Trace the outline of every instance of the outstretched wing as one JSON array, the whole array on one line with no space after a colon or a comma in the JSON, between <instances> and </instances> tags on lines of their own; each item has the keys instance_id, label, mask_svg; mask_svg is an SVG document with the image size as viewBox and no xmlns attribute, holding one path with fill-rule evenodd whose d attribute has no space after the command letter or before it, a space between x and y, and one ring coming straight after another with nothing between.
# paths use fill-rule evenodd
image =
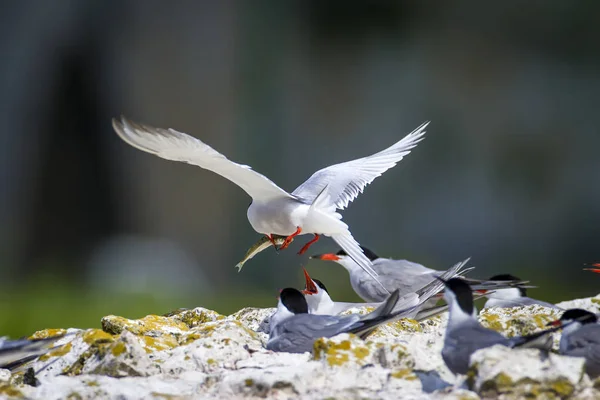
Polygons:
<instances>
[{"instance_id":1,"label":"outstretched wing","mask_svg":"<svg viewBox=\"0 0 600 400\"><path fill-rule=\"evenodd\" d=\"M262 174L252 170L250 166L235 163L201 141L184 133L171 129L157 128L132 122L122 116L120 121L113 119L112 123L115 131L125 142L138 149L158 156L168 160L179 161L198 166L216 173L226 178L240 187L255 200L266 200L291 196Z\"/></svg>"},{"instance_id":2,"label":"outstretched wing","mask_svg":"<svg viewBox=\"0 0 600 400\"><path fill-rule=\"evenodd\" d=\"M315 172L312 176L293 191L292 195L299 197L308 203L312 202L325 186L328 186L328 192L337 209L344 209L361 193L367 185L406 156L423 138L425 129L429 122L422 125L398 142L388 148L370 156L330 166Z\"/></svg>"}]
</instances>

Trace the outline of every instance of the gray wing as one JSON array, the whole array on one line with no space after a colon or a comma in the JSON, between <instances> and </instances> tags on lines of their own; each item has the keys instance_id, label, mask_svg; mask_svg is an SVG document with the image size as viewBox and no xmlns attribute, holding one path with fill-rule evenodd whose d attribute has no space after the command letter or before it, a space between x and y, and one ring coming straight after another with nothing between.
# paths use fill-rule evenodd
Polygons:
<instances>
[{"instance_id":1,"label":"gray wing","mask_svg":"<svg viewBox=\"0 0 600 400\"><path fill-rule=\"evenodd\" d=\"M428 121L398 142L388 148L370 156L330 166L315 172L312 176L293 191L291 194L298 197L311 204L318 194L327 186L331 200L335 205L337 209L343 209L359 195L369 183L393 166L409 153L423 138Z\"/></svg>"},{"instance_id":2,"label":"gray wing","mask_svg":"<svg viewBox=\"0 0 600 400\"><path fill-rule=\"evenodd\" d=\"M26 339L18 340L5 340L0 343L0 368L12 369L18 367L24 363L34 359L41 355L46 353L51 350L54 342L65 335L50 338L30 340Z\"/></svg>"},{"instance_id":3,"label":"gray wing","mask_svg":"<svg viewBox=\"0 0 600 400\"><path fill-rule=\"evenodd\" d=\"M298 353L312 350L312 346L315 340L322 337L331 337L343 332L359 324L359 316L356 315L344 317L339 317L308 314L301 314L290 318L277 325L274 330L267 344L266 348L270 350Z\"/></svg>"},{"instance_id":4,"label":"gray wing","mask_svg":"<svg viewBox=\"0 0 600 400\"><path fill-rule=\"evenodd\" d=\"M173 129L166 129L153 127L132 122L122 116L120 121L113 119L113 129L125 142L138 149L155 155L168 160L178 161L198 166L216 173L231 181L240 187L250 196L254 199L269 199L291 197L289 194L263 175L253 170L250 166L239 164L229 160L223 155L201 141L191 136Z\"/></svg>"},{"instance_id":5,"label":"gray wing","mask_svg":"<svg viewBox=\"0 0 600 400\"><path fill-rule=\"evenodd\" d=\"M561 353L566 355L586 358L586 363L591 363L600 367L600 325L594 324L589 324L583 326L576 331L566 337L565 336L560 340L565 340L565 345L564 349Z\"/></svg>"},{"instance_id":6,"label":"gray wing","mask_svg":"<svg viewBox=\"0 0 600 400\"><path fill-rule=\"evenodd\" d=\"M446 332L442 353L442 357L448 367L453 373L464 374L468 371L470 357L475 351L499 344L509 346L509 340L499 333L495 331L485 328L474 321L473 324L452 330Z\"/></svg>"}]
</instances>

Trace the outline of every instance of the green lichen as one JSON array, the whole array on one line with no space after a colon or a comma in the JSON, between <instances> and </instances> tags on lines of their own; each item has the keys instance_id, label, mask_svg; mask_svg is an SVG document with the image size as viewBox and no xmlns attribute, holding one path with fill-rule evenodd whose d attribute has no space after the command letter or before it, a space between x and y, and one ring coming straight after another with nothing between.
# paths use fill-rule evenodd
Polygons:
<instances>
[{"instance_id":1,"label":"green lichen","mask_svg":"<svg viewBox=\"0 0 600 400\"><path fill-rule=\"evenodd\" d=\"M79 393L75 392L70 392L66 397L67 400L83 400L83 398Z\"/></svg>"},{"instance_id":2,"label":"green lichen","mask_svg":"<svg viewBox=\"0 0 600 400\"><path fill-rule=\"evenodd\" d=\"M45 361L52 357L59 357L64 355L70 352L72 348L72 346L71 342L68 343L43 355L39 357L40 362L41 361Z\"/></svg>"}]
</instances>

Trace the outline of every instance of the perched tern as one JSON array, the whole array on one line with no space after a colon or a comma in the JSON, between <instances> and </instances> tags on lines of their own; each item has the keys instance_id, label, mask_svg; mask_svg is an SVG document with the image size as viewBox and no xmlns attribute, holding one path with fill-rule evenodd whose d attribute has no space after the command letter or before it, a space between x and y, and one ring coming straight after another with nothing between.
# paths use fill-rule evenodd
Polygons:
<instances>
[{"instance_id":1,"label":"perched tern","mask_svg":"<svg viewBox=\"0 0 600 400\"><path fill-rule=\"evenodd\" d=\"M274 351L295 353L312 352L314 340L323 337L331 337L343 333L353 333L364 339L380 325L391 321L398 317L398 313L392 313L399 298L398 291L393 292L381 306L371 313L366 315L353 314L346 316L338 316L309 314L308 304L303 294L298 290L291 288L286 288L281 291L276 312L271 316L269 337L266 348Z\"/></svg>"},{"instance_id":2,"label":"perched tern","mask_svg":"<svg viewBox=\"0 0 600 400\"><path fill-rule=\"evenodd\" d=\"M446 289L444 293L444 297L449 307L449 315L442 352L442 357L449 370L456 374L466 374L469 368L470 357L475 351L496 345L501 345L509 347L517 347L526 346L548 349L552 342L548 334L557 329L551 329L527 336L508 338L493 330L483 327L477 320L477 312L473 302L472 290L468 283L458 277L445 281Z\"/></svg>"},{"instance_id":3,"label":"perched tern","mask_svg":"<svg viewBox=\"0 0 600 400\"><path fill-rule=\"evenodd\" d=\"M64 335L54 336L54 337L39 339L29 339L9 340L5 338L0 338L0 368L13 370L34 359L46 353L52 349L54 342L65 336Z\"/></svg>"},{"instance_id":4,"label":"perched tern","mask_svg":"<svg viewBox=\"0 0 600 400\"><path fill-rule=\"evenodd\" d=\"M600 326L598 323L598 316L591 312L581 309L569 309L564 312L560 319L547 324L553 326L563 327L563 331L559 346L559 353L567 356L582 357L586 358L586 373L592 378L600 376Z\"/></svg>"},{"instance_id":5,"label":"perched tern","mask_svg":"<svg viewBox=\"0 0 600 400\"><path fill-rule=\"evenodd\" d=\"M273 234L288 237L280 248L285 249L296 235L313 234L314 238L303 247L299 253L304 253L310 245L318 240L320 235L330 236L372 279L378 276L371 267L371 262L364 254L337 210L343 210L361 193L367 185L406 156L424 137L427 122L395 144L373 155L323 168L315 173L291 193L284 190L263 175L253 170L249 166L235 163L203 142L191 136L173 129L163 129L135 123L121 116L120 121L114 118L112 122L114 130L125 142L138 149L158 156L165 159L184 162L212 171L226 178L242 188L253 199L247 211L248 219L254 230L271 238Z\"/></svg>"},{"instance_id":6,"label":"perched tern","mask_svg":"<svg viewBox=\"0 0 600 400\"><path fill-rule=\"evenodd\" d=\"M343 302L333 301L326 287L320 280L310 277L309 273L303 267L305 279L305 287L302 291L306 298L309 308L309 313L313 314L328 315L336 315L355 307L377 307L381 306L382 302L361 303ZM439 280L434 279L426 285L415 292L408 293L402 296L398 302L394 310L407 309L414 306L404 317L420 320L434 316L446 310L446 307L430 307L423 310L425 304L442 290L444 286ZM469 260L468 259L456 264L445 272L441 277L443 279L450 279L470 269L463 269Z\"/></svg>"},{"instance_id":7,"label":"perched tern","mask_svg":"<svg viewBox=\"0 0 600 400\"><path fill-rule=\"evenodd\" d=\"M398 289L401 296L414 292L435 280L447 271L438 271L410 261L381 258L368 248L361 246L365 255L371 260L373 270L377 273L378 278L385 290L358 266L354 261L343 249L334 254L330 253L311 256L312 259L318 259L328 261L333 261L341 265L349 272L351 286L360 298L368 302L381 302L387 297L386 293ZM474 290L494 290L499 287L515 286L516 282L507 282L485 281L464 278L472 285ZM432 299L427 306L433 306L436 300Z\"/></svg>"},{"instance_id":8,"label":"perched tern","mask_svg":"<svg viewBox=\"0 0 600 400\"><path fill-rule=\"evenodd\" d=\"M550 303L528 297L527 296L527 292L525 287L510 287L512 288L500 289L494 289L494 292L485 296L489 299L485 303L484 308L504 308L533 305L538 305L559 310L563 309ZM509 274L500 274L490 278L491 281L519 281L519 278Z\"/></svg>"}]
</instances>

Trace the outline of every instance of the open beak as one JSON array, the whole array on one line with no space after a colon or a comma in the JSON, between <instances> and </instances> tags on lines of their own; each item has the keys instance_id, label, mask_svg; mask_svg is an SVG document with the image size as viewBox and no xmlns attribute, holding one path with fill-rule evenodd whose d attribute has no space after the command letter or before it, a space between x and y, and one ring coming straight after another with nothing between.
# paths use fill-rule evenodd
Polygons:
<instances>
[{"instance_id":1,"label":"open beak","mask_svg":"<svg viewBox=\"0 0 600 400\"><path fill-rule=\"evenodd\" d=\"M548 326L557 327L562 325L562 321L560 319L558 320L552 321L546 324L546 326Z\"/></svg>"},{"instance_id":2,"label":"open beak","mask_svg":"<svg viewBox=\"0 0 600 400\"><path fill-rule=\"evenodd\" d=\"M305 289L301 291L303 294L308 295L318 294L318 289L317 287L309 275L306 269L303 266L303 270L305 278Z\"/></svg>"},{"instance_id":3,"label":"open beak","mask_svg":"<svg viewBox=\"0 0 600 400\"><path fill-rule=\"evenodd\" d=\"M327 254L323 254L310 256L311 259L318 259L328 261L336 261L340 259L340 257L335 254L331 253L325 253Z\"/></svg>"}]
</instances>

